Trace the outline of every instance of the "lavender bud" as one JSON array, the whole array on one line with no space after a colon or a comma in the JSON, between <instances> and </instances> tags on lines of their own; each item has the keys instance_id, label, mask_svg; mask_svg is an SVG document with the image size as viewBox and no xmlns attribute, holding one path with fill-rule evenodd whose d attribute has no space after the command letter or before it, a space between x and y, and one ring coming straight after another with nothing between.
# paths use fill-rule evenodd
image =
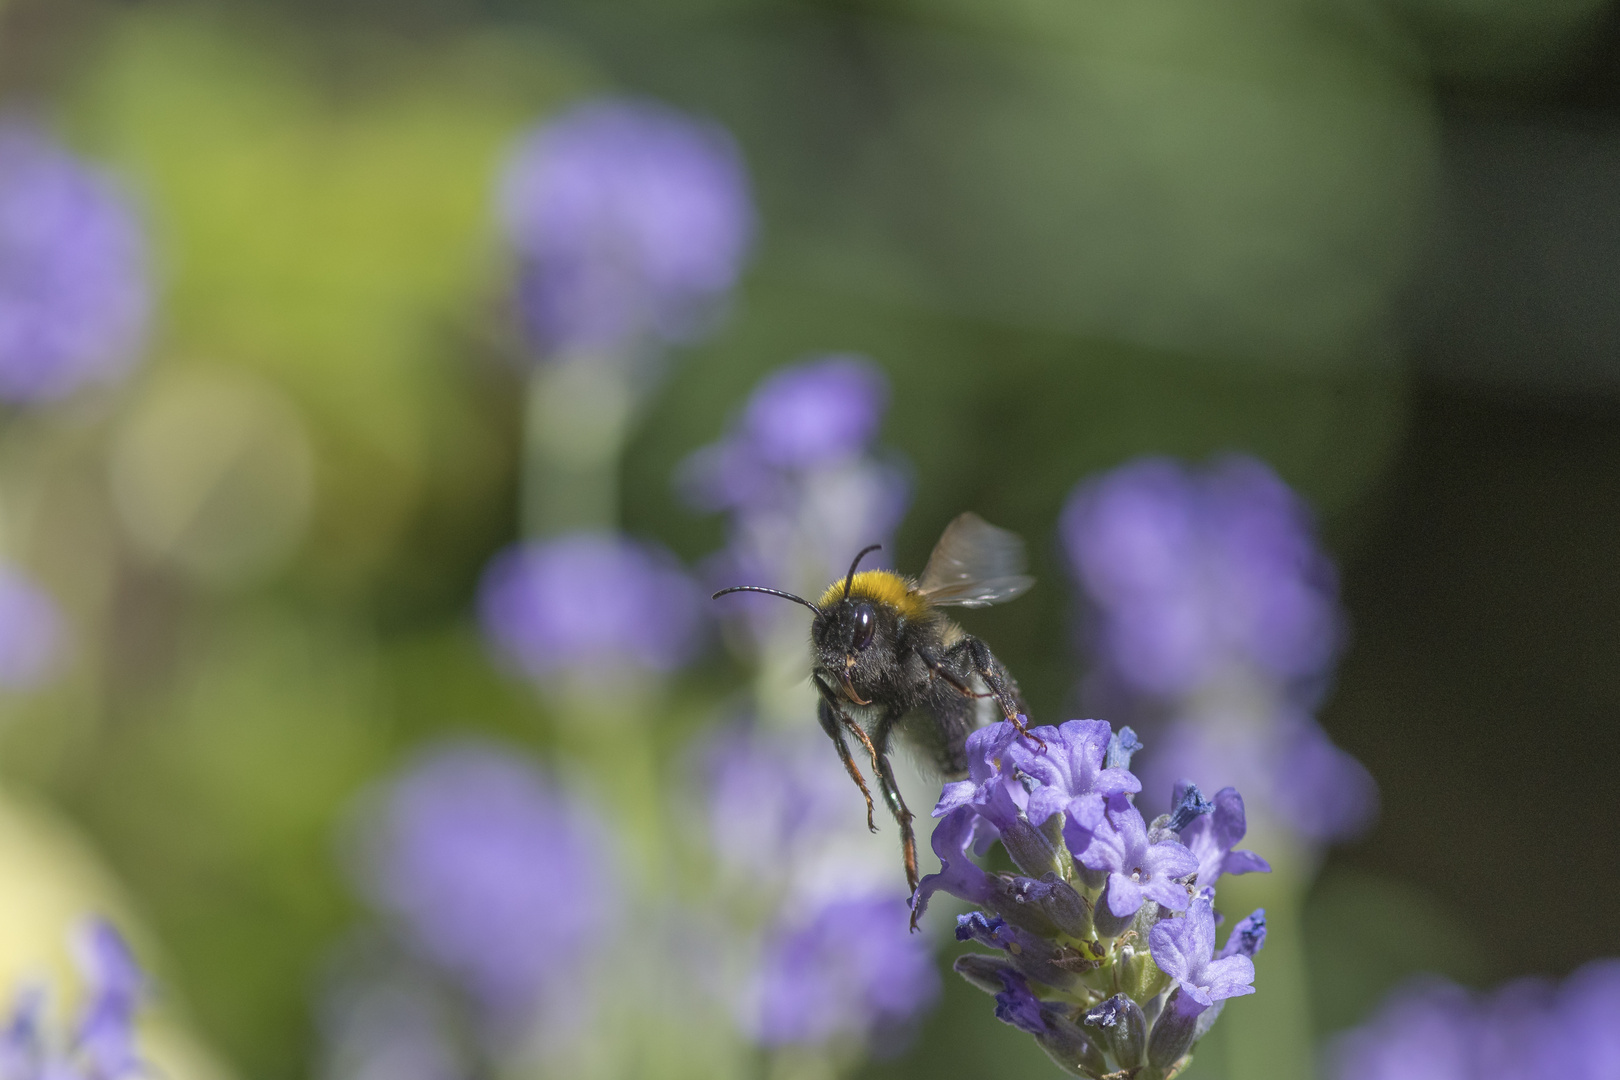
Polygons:
<instances>
[{"instance_id":1,"label":"lavender bud","mask_svg":"<svg viewBox=\"0 0 1620 1080\"><path fill-rule=\"evenodd\" d=\"M1041 1017L1046 1030L1035 1037L1037 1042L1055 1064L1072 1075L1090 1080L1109 1072L1107 1062L1099 1048L1078 1025L1049 1006L1042 1004Z\"/></svg>"},{"instance_id":2,"label":"lavender bud","mask_svg":"<svg viewBox=\"0 0 1620 1080\"><path fill-rule=\"evenodd\" d=\"M1134 754L1144 748L1133 729L1128 726L1124 726L1110 737L1105 762L1105 768L1116 768L1129 769L1131 760Z\"/></svg>"},{"instance_id":3,"label":"lavender bud","mask_svg":"<svg viewBox=\"0 0 1620 1080\"><path fill-rule=\"evenodd\" d=\"M1177 785L1176 799L1166 826L1171 832L1179 833L1198 817L1213 812L1216 806L1203 796L1197 785L1184 781Z\"/></svg>"},{"instance_id":4,"label":"lavender bud","mask_svg":"<svg viewBox=\"0 0 1620 1080\"><path fill-rule=\"evenodd\" d=\"M1009 925L1001 918L986 918L982 913L975 911L958 917L956 936L959 941L971 940L1007 951L1013 967L1030 979L1059 990L1065 990L1073 986L1077 976L1058 964L1062 949L1050 941Z\"/></svg>"},{"instance_id":5,"label":"lavender bud","mask_svg":"<svg viewBox=\"0 0 1620 1080\"><path fill-rule=\"evenodd\" d=\"M1192 1046L1196 1032L1198 1016L1206 1007L1192 999L1179 986L1173 993L1158 1017L1148 1038L1147 1052L1148 1064L1157 1070L1167 1070L1184 1056Z\"/></svg>"},{"instance_id":6,"label":"lavender bud","mask_svg":"<svg viewBox=\"0 0 1620 1080\"><path fill-rule=\"evenodd\" d=\"M1020 815L1020 819L1009 827L1000 830L1000 842L1017 867L1032 877L1051 872L1058 865L1058 856L1063 849L1045 833Z\"/></svg>"},{"instance_id":7,"label":"lavender bud","mask_svg":"<svg viewBox=\"0 0 1620 1080\"><path fill-rule=\"evenodd\" d=\"M1038 882L1028 878L1015 878L1007 884L1006 901L1030 912L1039 920L1049 924L1057 932L1073 938L1088 939L1092 934L1090 904L1071 887L1054 873L1047 873Z\"/></svg>"},{"instance_id":8,"label":"lavender bud","mask_svg":"<svg viewBox=\"0 0 1620 1080\"><path fill-rule=\"evenodd\" d=\"M1124 994L1118 994L1088 1011L1082 1019L1085 1026L1097 1029L1102 1046L1112 1056L1118 1068L1128 1070L1139 1066L1146 1045L1147 1029L1144 1013L1136 1002Z\"/></svg>"},{"instance_id":9,"label":"lavender bud","mask_svg":"<svg viewBox=\"0 0 1620 1080\"><path fill-rule=\"evenodd\" d=\"M986 993L995 994L1002 993L1004 986L1003 973L1011 970L1011 965L1002 957L970 953L958 957L953 963L953 969L970 984Z\"/></svg>"}]
</instances>

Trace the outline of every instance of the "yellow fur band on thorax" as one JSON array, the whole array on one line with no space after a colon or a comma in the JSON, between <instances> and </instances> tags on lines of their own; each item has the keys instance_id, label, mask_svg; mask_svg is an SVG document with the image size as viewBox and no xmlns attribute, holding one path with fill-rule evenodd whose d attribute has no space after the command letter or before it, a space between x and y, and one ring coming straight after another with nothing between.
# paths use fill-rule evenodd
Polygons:
<instances>
[{"instance_id":1,"label":"yellow fur band on thorax","mask_svg":"<svg viewBox=\"0 0 1620 1080\"><path fill-rule=\"evenodd\" d=\"M907 619L918 619L926 610L926 604L913 590L909 581L898 574L883 570L868 570L855 574L850 588L849 597L870 600L895 606ZM844 598L844 580L837 580L830 585L819 600L818 607L825 609Z\"/></svg>"}]
</instances>

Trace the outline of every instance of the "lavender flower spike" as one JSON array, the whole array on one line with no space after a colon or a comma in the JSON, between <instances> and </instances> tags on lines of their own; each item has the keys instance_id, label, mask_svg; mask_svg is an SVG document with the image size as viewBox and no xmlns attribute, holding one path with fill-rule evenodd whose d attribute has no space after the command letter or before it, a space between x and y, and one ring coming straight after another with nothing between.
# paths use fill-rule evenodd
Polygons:
<instances>
[{"instance_id":1,"label":"lavender flower spike","mask_svg":"<svg viewBox=\"0 0 1620 1080\"><path fill-rule=\"evenodd\" d=\"M995 953L961 955L953 966L970 984L995 996L997 1017L1031 1035L1055 1063L1080 1080L1167 1080L1186 1069L1192 1052L1220 1015L1224 999L1253 992L1253 957L1265 941L1265 915L1259 910L1240 922L1216 956L1212 887L1193 891L1189 881L1200 871L1200 858L1175 838L1176 829L1217 847L1221 863L1242 833L1241 803L1227 790L1211 803L1189 786L1178 794L1179 812L1148 827L1129 797L1141 787L1127 765L1138 744L1128 728L1115 735L1104 722L1074 721L1057 728L1036 728L1047 754L992 725L970 739L970 780L944 785L932 842L945 867L918 890L917 913L932 891L943 888L981 908L957 917L957 937L991 947ZM980 826L980 839L998 839L1021 867L1019 830L1046 837L1055 848L1056 869L1036 878L981 869L966 854ZM1205 823L1218 817L1216 838L1204 837Z\"/></svg>"},{"instance_id":2,"label":"lavender flower spike","mask_svg":"<svg viewBox=\"0 0 1620 1080\"><path fill-rule=\"evenodd\" d=\"M1183 916L1158 922L1150 932L1151 955L1159 969L1176 981L1184 993L1200 1006L1207 1007L1221 1000L1253 993L1254 965L1249 957L1239 952L1214 959L1215 929L1212 900L1202 891L1192 902Z\"/></svg>"},{"instance_id":3,"label":"lavender flower spike","mask_svg":"<svg viewBox=\"0 0 1620 1080\"><path fill-rule=\"evenodd\" d=\"M1270 872L1271 867L1267 861L1250 851L1233 849L1246 833L1246 819L1242 797L1233 787L1225 787L1215 795L1213 813L1199 815L1179 831L1181 840L1198 860L1198 877L1195 885L1200 888L1214 886L1221 873L1238 875L1254 872ZM1179 804L1182 798L1182 787L1178 783L1172 805Z\"/></svg>"},{"instance_id":4,"label":"lavender flower spike","mask_svg":"<svg viewBox=\"0 0 1620 1080\"><path fill-rule=\"evenodd\" d=\"M29 403L57 400L88 384L117 382L136 363L153 307L145 238L130 204L108 178L86 167L34 127L16 120L0 121L0 400Z\"/></svg>"},{"instance_id":5,"label":"lavender flower spike","mask_svg":"<svg viewBox=\"0 0 1620 1080\"><path fill-rule=\"evenodd\" d=\"M753 240L755 221L747 172L735 143L722 127L648 100L597 99L574 106L522 138L499 183L499 216L520 261L518 304L526 331L547 352L621 350L647 338L665 342L685 342L704 330L736 281Z\"/></svg>"}]
</instances>

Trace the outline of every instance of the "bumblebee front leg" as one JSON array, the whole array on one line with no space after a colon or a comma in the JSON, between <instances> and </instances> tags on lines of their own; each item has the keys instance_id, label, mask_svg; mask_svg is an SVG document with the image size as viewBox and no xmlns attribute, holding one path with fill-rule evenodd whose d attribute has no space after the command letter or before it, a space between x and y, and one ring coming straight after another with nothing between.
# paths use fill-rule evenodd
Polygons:
<instances>
[{"instance_id":1,"label":"bumblebee front leg","mask_svg":"<svg viewBox=\"0 0 1620 1080\"><path fill-rule=\"evenodd\" d=\"M890 712L876 726L873 740L876 750L876 765L882 793L900 829L905 873L910 891L915 896L919 881L916 841L912 824L913 816L904 802L888 756L889 741L895 724L902 714Z\"/></svg>"},{"instance_id":2,"label":"bumblebee front leg","mask_svg":"<svg viewBox=\"0 0 1620 1080\"><path fill-rule=\"evenodd\" d=\"M824 692L818 705L818 719L823 729L834 743L846 771L861 791L866 803L868 826L870 831L876 832L873 800L864 778L854 761L844 737L841 722L861 731L857 725L842 713ZM860 731L862 740L866 742L865 733ZM877 758L874 751L873 758L875 764Z\"/></svg>"}]
</instances>

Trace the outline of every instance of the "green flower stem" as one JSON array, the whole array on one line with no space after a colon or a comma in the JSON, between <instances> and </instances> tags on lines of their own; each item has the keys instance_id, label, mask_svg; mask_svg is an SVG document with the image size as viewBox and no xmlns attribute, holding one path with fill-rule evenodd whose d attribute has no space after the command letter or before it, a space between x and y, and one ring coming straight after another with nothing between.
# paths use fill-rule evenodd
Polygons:
<instances>
[{"instance_id":1,"label":"green flower stem","mask_svg":"<svg viewBox=\"0 0 1620 1080\"><path fill-rule=\"evenodd\" d=\"M1251 830L1250 843L1270 857L1273 873L1222 878L1219 894L1220 906L1230 920L1261 906L1267 910L1266 950L1255 960L1262 992L1229 1002L1220 1022L1227 1076L1244 1080L1311 1080L1316 1070L1303 938L1300 929L1305 897L1316 871L1317 861L1300 842L1281 831L1267 829L1262 837Z\"/></svg>"},{"instance_id":2,"label":"green flower stem","mask_svg":"<svg viewBox=\"0 0 1620 1080\"><path fill-rule=\"evenodd\" d=\"M520 516L525 536L540 538L576 531L609 531L618 526L618 473L621 454L631 426L638 397L629 362L615 356L569 356L536 366L529 379L526 404Z\"/></svg>"}]
</instances>

